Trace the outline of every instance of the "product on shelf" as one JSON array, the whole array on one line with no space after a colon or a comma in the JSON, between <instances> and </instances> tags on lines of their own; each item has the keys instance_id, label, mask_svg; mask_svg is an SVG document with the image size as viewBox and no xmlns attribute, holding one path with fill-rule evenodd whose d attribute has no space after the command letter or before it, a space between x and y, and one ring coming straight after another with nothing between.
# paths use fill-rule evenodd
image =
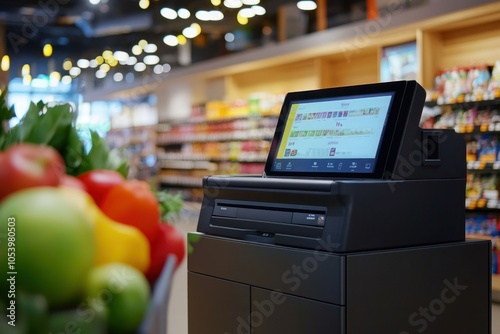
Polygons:
<instances>
[{"instance_id":1,"label":"product on shelf","mask_svg":"<svg viewBox=\"0 0 500 334\"><path fill-rule=\"evenodd\" d=\"M463 103L462 102L488 100L500 97L500 60L495 62L494 66L484 64L482 65L466 67L458 67L451 69L440 71L435 78L435 86L432 94L432 99L436 101L440 104Z\"/></svg>"}]
</instances>

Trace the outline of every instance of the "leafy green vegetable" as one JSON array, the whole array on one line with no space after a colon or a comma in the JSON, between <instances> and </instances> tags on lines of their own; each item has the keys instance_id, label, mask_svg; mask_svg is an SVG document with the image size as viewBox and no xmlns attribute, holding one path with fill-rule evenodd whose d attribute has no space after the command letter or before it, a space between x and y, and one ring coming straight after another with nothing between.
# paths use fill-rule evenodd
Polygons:
<instances>
[{"instance_id":1,"label":"leafy green vegetable","mask_svg":"<svg viewBox=\"0 0 500 334\"><path fill-rule=\"evenodd\" d=\"M71 104L63 104L49 105L41 101L37 103L31 103L27 112L17 125L7 130L0 130L0 151L16 143L25 142L52 146L61 154L66 164L66 173L76 176L86 171L94 169L109 169L116 170L126 177L128 165L126 160L121 157L117 151L110 150L105 140L99 136L97 132L91 130L91 146L87 153L84 143L75 126L76 113L72 109ZM15 116L13 109L7 107L5 92L0 95L0 120L6 123Z\"/></svg>"},{"instance_id":2,"label":"leafy green vegetable","mask_svg":"<svg viewBox=\"0 0 500 334\"><path fill-rule=\"evenodd\" d=\"M170 192L164 190L156 192L156 196L160 207L161 213L161 217L162 221L168 221L171 217L179 214L183 206L183 201L181 193L174 194Z\"/></svg>"}]
</instances>

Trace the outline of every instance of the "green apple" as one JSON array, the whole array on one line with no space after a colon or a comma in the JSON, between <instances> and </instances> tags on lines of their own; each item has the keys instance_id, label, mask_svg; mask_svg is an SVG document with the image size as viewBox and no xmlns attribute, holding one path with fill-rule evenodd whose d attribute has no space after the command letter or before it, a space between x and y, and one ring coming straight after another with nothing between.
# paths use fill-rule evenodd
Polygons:
<instances>
[{"instance_id":1,"label":"green apple","mask_svg":"<svg viewBox=\"0 0 500 334\"><path fill-rule=\"evenodd\" d=\"M86 277L92 267L94 260L94 241L93 224L89 216L67 198L60 189L52 187L38 187L16 192L0 203L0 278L4 283L8 279L8 287L2 286L15 293L22 290L30 293L43 295L51 308L64 307L78 300L81 295ZM2 298L9 295L2 293Z\"/></svg>"},{"instance_id":2,"label":"green apple","mask_svg":"<svg viewBox=\"0 0 500 334\"><path fill-rule=\"evenodd\" d=\"M120 333L122 334L135 332L142 321L147 311L150 297L150 290L148 282L143 274L133 267L122 263L111 263L93 268L88 277L86 284L86 297L85 301L89 304L92 303L94 308L102 308L106 309L108 328L111 333Z\"/></svg>"}]
</instances>

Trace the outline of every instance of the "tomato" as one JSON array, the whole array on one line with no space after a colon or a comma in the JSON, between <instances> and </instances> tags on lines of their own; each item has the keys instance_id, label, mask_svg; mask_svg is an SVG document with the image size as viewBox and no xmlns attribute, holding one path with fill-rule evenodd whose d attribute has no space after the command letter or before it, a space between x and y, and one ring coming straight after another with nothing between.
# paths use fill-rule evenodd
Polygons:
<instances>
[{"instance_id":1,"label":"tomato","mask_svg":"<svg viewBox=\"0 0 500 334\"><path fill-rule=\"evenodd\" d=\"M9 147L0 157L0 200L12 193L27 188L43 186L58 186L62 177L65 173L65 165L62 157L55 149L49 146L21 143Z\"/></svg>"},{"instance_id":2,"label":"tomato","mask_svg":"<svg viewBox=\"0 0 500 334\"><path fill-rule=\"evenodd\" d=\"M77 177L84 184L87 191L89 193L96 203L99 206L102 201L112 187L118 184L121 184L125 180L119 172L112 170L96 169L81 174Z\"/></svg>"},{"instance_id":3,"label":"tomato","mask_svg":"<svg viewBox=\"0 0 500 334\"><path fill-rule=\"evenodd\" d=\"M138 180L125 180L125 181L111 188L101 203L101 210L110 218L118 222L136 227L152 242L159 231L160 223L160 208L156 197L147 182Z\"/></svg>"},{"instance_id":4,"label":"tomato","mask_svg":"<svg viewBox=\"0 0 500 334\"><path fill-rule=\"evenodd\" d=\"M167 257L171 254L175 255L176 259L176 269L181 264L186 254L186 243L182 234L174 226L167 224L161 224L160 228L160 232L153 241L150 248L151 254L151 261L146 276L150 282L155 282L161 273Z\"/></svg>"}]
</instances>

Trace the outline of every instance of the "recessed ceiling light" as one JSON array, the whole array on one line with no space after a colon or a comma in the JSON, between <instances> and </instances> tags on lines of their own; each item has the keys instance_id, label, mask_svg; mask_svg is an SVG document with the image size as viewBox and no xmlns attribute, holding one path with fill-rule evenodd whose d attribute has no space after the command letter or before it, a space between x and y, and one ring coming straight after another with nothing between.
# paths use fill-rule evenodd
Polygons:
<instances>
[{"instance_id":1,"label":"recessed ceiling light","mask_svg":"<svg viewBox=\"0 0 500 334\"><path fill-rule=\"evenodd\" d=\"M195 15L196 18L202 21L209 21L210 19L209 12L204 10L200 10L196 12Z\"/></svg>"},{"instance_id":2,"label":"recessed ceiling light","mask_svg":"<svg viewBox=\"0 0 500 334\"><path fill-rule=\"evenodd\" d=\"M127 61L127 65L130 65L131 66L136 64L137 62L137 58L133 56L129 57Z\"/></svg>"},{"instance_id":3,"label":"recessed ceiling light","mask_svg":"<svg viewBox=\"0 0 500 334\"><path fill-rule=\"evenodd\" d=\"M71 76L67 75L66 75L61 78L61 83L65 84L66 85L67 85L71 84L72 80Z\"/></svg>"},{"instance_id":4,"label":"recessed ceiling light","mask_svg":"<svg viewBox=\"0 0 500 334\"><path fill-rule=\"evenodd\" d=\"M211 10L209 13L209 17L211 21L220 21L224 19L224 15L221 11L217 10Z\"/></svg>"},{"instance_id":5,"label":"recessed ceiling light","mask_svg":"<svg viewBox=\"0 0 500 334\"><path fill-rule=\"evenodd\" d=\"M64 70L69 71L69 68L70 70L72 66L73 66L71 61L70 59L66 59L63 63L64 64L62 66Z\"/></svg>"},{"instance_id":6,"label":"recessed ceiling light","mask_svg":"<svg viewBox=\"0 0 500 334\"><path fill-rule=\"evenodd\" d=\"M160 14L164 17L168 19L173 20L177 18L177 12L171 8L165 7L160 10Z\"/></svg>"},{"instance_id":7,"label":"recessed ceiling light","mask_svg":"<svg viewBox=\"0 0 500 334\"><path fill-rule=\"evenodd\" d=\"M144 52L148 53L152 53L156 52L158 48L156 44L150 43L148 44L143 48L144 50Z\"/></svg>"},{"instance_id":8,"label":"recessed ceiling light","mask_svg":"<svg viewBox=\"0 0 500 334\"><path fill-rule=\"evenodd\" d=\"M123 51L115 51L113 55L116 60L121 61L126 61L128 59L129 55L127 52Z\"/></svg>"},{"instance_id":9,"label":"recessed ceiling light","mask_svg":"<svg viewBox=\"0 0 500 334\"><path fill-rule=\"evenodd\" d=\"M123 80L124 77L122 73L118 72L114 74L113 77L113 78L115 82L119 82Z\"/></svg>"},{"instance_id":10,"label":"recessed ceiling light","mask_svg":"<svg viewBox=\"0 0 500 334\"><path fill-rule=\"evenodd\" d=\"M105 72L101 70L97 70L95 74L96 78L101 79L105 77L106 77L107 72Z\"/></svg>"},{"instance_id":11,"label":"recessed ceiling light","mask_svg":"<svg viewBox=\"0 0 500 334\"><path fill-rule=\"evenodd\" d=\"M174 46L178 45L178 38L176 36L172 35L168 35L163 38L163 41L166 45L174 47Z\"/></svg>"},{"instance_id":12,"label":"recessed ceiling light","mask_svg":"<svg viewBox=\"0 0 500 334\"><path fill-rule=\"evenodd\" d=\"M89 67L90 65L90 61L86 59L79 59L77 62L77 66L83 69L85 69Z\"/></svg>"},{"instance_id":13,"label":"recessed ceiling light","mask_svg":"<svg viewBox=\"0 0 500 334\"><path fill-rule=\"evenodd\" d=\"M157 55L148 55L144 57L143 62L147 65L154 65L159 63L160 59Z\"/></svg>"},{"instance_id":14,"label":"recessed ceiling light","mask_svg":"<svg viewBox=\"0 0 500 334\"><path fill-rule=\"evenodd\" d=\"M10 57L8 55L4 55L1 60L0 65L1 70L4 71L8 71L10 68Z\"/></svg>"},{"instance_id":15,"label":"recessed ceiling light","mask_svg":"<svg viewBox=\"0 0 500 334\"><path fill-rule=\"evenodd\" d=\"M245 5L250 5L248 6L255 5L256 5L260 3L260 0L242 0L242 3Z\"/></svg>"},{"instance_id":16,"label":"recessed ceiling light","mask_svg":"<svg viewBox=\"0 0 500 334\"><path fill-rule=\"evenodd\" d=\"M146 68L146 64L142 63L143 62L139 62L134 65L134 70L138 72L141 72L145 70Z\"/></svg>"},{"instance_id":17,"label":"recessed ceiling light","mask_svg":"<svg viewBox=\"0 0 500 334\"><path fill-rule=\"evenodd\" d=\"M69 70L69 74L74 77L75 77L81 74L81 69L78 67L73 67Z\"/></svg>"},{"instance_id":18,"label":"recessed ceiling light","mask_svg":"<svg viewBox=\"0 0 500 334\"><path fill-rule=\"evenodd\" d=\"M264 15L266 12L265 8L261 6L257 5L253 6L251 8L256 15Z\"/></svg>"},{"instance_id":19,"label":"recessed ceiling light","mask_svg":"<svg viewBox=\"0 0 500 334\"><path fill-rule=\"evenodd\" d=\"M132 48L132 53L135 55L140 55L143 51L142 47L138 45L134 45Z\"/></svg>"},{"instance_id":20,"label":"recessed ceiling light","mask_svg":"<svg viewBox=\"0 0 500 334\"><path fill-rule=\"evenodd\" d=\"M153 71L155 74L159 74L163 73L163 65L159 64L158 64L154 66Z\"/></svg>"},{"instance_id":21,"label":"recessed ceiling light","mask_svg":"<svg viewBox=\"0 0 500 334\"><path fill-rule=\"evenodd\" d=\"M297 2L297 6L299 9L307 11L308 10L313 10L317 8L317 3L316 5L315 1L309 0L302 0Z\"/></svg>"},{"instance_id":22,"label":"recessed ceiling light","mask_svg":"<svg viewBox=\"0 0 500 334\"><path fill-rule=\"evenodd\" d=\"M100 3L102 1L98 0L89 0L89 3L93 5L96 5Z\"/></svg>"},{"instance_id":23,"label":"recessed ceiling light","mask_svg":"<svg viewBox=\"0 0 500 334\"><path fill-rule=\"evenodd\" d=\"M180 8L177 12L178 16L183 19L185 19L189 18L191 14L190 15L190 11L185 8Z\"/></svg>"},{"instance_id":24,"label":"recessed ceiling light","mask_svg":"<svg viewBox=\"0 0 500 334\"><path fill-rule=\"evenodd\" d=\"M242 3L240 0L224 0L224 6L226 6L228 8L238 8L242 7L243 4Z\"/></svg>"},{"instance_id":25,"label":"recessed ceiling light","mask_svg":"<svg viewBox=\"0 0 500 334\"><path fill-rule=\"evenodd\" d=\"M255 12L250 8L242 8L241 10L240 8L239 15L241 15L242 17L249 18L253 17L255 16Z\"/></svg>"}]
</instances>

